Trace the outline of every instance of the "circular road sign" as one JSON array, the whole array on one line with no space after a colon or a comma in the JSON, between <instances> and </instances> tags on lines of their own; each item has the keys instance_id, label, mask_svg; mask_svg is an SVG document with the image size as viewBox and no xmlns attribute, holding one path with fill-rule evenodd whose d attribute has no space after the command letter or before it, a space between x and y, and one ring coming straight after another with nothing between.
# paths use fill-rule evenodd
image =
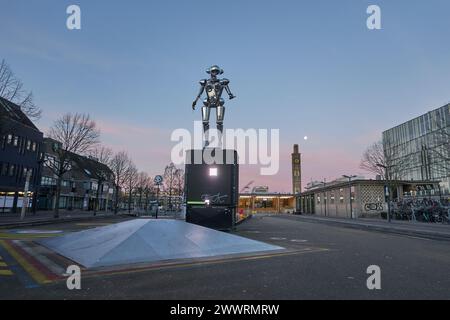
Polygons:
<instances>
[{"instance_id":1,"label":"circular road sign","mask_svg":"<svg viewBox=\"0 0 450 320\"><path fill-rule=\"evenodd\" d=\"M157 175L154 179L154 182L157 184L161 184L163 180L163 177L161 175Z\"/></svg>"}]
</instances>

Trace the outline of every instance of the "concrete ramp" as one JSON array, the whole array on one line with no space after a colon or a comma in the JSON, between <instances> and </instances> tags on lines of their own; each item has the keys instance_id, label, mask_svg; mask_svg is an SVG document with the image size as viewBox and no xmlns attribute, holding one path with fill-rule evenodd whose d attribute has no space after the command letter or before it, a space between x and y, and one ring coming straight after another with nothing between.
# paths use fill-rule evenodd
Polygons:
<instances>
[{"instance_id":1,"label":"concrete ramp","mask_svg":"<svg viewBox=\"0 0 450 320\"><path fill-rule=\"evenodd\" d=\"M127 264L154 262L181 259L202 258L235 254L240 254L279 250L283 248L257 241L176 220L158 220L136 219L112 225L73 233L60 237L42 240L39 243L56 252L88 268L112 266Z\"/></svg>"}]
</instances>

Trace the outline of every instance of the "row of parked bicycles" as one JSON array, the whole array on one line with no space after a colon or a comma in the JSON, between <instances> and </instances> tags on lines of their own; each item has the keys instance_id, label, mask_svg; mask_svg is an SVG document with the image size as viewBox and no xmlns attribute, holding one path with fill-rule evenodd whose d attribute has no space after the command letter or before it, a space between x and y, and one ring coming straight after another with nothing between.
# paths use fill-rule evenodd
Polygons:
<instances>
[{"instance_id":1,"label":"row of parked bicycles","mask_svg":"<svg viewBox=\"0 0 450 320\"><path fill-rule=\"evenodd\" d=\"M450 203L448 199L437 200L424 198L425 199L404 199L400 201L392 203L391 210L392 219L435 223L450 224Z\"/></svg>"}]
</instances>

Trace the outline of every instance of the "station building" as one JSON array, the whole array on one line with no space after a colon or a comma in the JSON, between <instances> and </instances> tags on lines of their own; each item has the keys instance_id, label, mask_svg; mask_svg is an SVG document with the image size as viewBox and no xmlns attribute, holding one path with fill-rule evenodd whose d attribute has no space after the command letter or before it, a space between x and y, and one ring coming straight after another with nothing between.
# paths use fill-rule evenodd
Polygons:
<instances>
[{"instance_id":1,"label":"station building","mask_svg":"<svg viewBox=\"0 0 450 320\"><path fill-rule=\"evenodd\" d=\"M349 182L347 179L341 179L328 183L321 182L309 185L307 190L300 195L297 199L298 212L302 214L312 214L320 216L348 218L380 218L382 213L387 211L387 204L385 196L385 181L379 180L369 180L362 178L357 178ZM439 182L421 181L396 181L393 196L393 200L401 200L407 198L434 197L438 197L440 194Z\"/></svg>"}]
</instances>

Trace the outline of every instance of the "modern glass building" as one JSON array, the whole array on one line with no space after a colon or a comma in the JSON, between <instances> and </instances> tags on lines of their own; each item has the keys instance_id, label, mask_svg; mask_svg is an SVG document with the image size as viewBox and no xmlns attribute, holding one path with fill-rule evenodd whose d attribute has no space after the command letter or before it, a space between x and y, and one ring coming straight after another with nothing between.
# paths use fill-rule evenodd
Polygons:
<instances>
[{"instance_id":1,"label":"modern glass building","mask_svg":"<svg viewBox=\"0 0 450 320\"><path fill-rule=\"evenodd\" d=\"M404 180L441 181L441 194L449 194L450 184L450 103L437 109L383 132L383 143L385 154L392 156L394 164L400 164L403 168L399 172L399 179ZM418 190L419 196L421 190Z\"/></svg>"}]
</instances>

